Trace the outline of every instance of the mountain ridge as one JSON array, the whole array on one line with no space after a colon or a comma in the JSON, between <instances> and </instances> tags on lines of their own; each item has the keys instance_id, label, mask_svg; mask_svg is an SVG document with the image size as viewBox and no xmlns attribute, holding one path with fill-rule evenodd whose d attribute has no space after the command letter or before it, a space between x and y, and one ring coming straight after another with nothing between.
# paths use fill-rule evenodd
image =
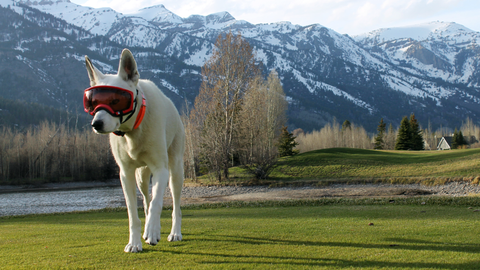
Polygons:
<instances>
[{"instance_id":1,"label":"mountain ridge","mask_svg":"<svg viewBox=\"0 0 480 270\"><path fill-rule=\"evenodd\" d=\"M25 10L38 10L72 26L56 27L65 34L63 40L74 44L69 52L56 55L52 52L49 57L63 57L79 70L83 65L83 56L80 51L98 56L96 64L106 72L115 72L119 53L123 47L131 48L138 60L141 76L155 82L181 107L185 99L192 103L201 81L200 68L209 57L219 34L229 31L238 32L255 48L257 59L263 62L266 71L276 69L282 81L289 103L289 126L301 127L307 130L318 129L335 117L341 121L345 119L363 125L370 131L374 130L381 117L397 126L402 116L414 113L425 127L429 121L435 126L456 126L467 117L477 119L480 112L479 78L480 65L477 59L480 52L476 45L480 34L458 24L436 22L426 23L430 30L414 39L407 27L401 28L380 29L354 37L343 35L319 24L304 26L296 25L286 22L255 24L235 19L227 11L208 15L192 15L186 18L179 17L161 5L142 9L135 13L125 15L109 9L95 9L74 4L68 1L16 2L9 0L0 0L0 5L6 8L10 3L10 9L26 19ZM8 48L13 57L30 60L26 47L32 43L27 40L16 40L17 44ZM42 45L47 47L52 41L59 42L57 37ZM396 30L410 35L394 34Z\"/></svg>"}]
</instances>

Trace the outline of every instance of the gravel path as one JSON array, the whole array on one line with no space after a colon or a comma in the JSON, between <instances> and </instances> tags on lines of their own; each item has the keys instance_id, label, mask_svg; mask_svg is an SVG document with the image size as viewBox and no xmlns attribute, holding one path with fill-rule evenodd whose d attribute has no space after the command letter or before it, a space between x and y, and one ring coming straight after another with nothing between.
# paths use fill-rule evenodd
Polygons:
<instances>
[{"instance_id":1,"label":"gravel path","mask_svg":"<svg viewBox=\"0 0 480 270\"><path fill-rule=\"evenodd\" d=\"M215 186L207 187L184 187L182 190L182 197L191 198L218 196L224 196L244 194L255 193L264 193L280 191L291 191L308 190L331 191L337 190L346 191L350 191L355 190L359 192L365 191L369 191L373 189L384 190L398 189L403 190L422 190L431 193L431 195L446 196L452 196L456 197L461 196L466 196L474 194L480 194L480 185L472 185L468 183L453 182L445 185L437 186L427 186L416 184L401 185L381 184L350 185L344 184L337 184L324 187L302 186L304 187L287 187L271 188L264 186L254 186L240 187L229 186L219 187ZM166 196L170 196L168 189L166 194Z\"/></svg>"},{"instance_id":2,"label":"gravel path","mask_svg":"<svg viewBox=\"0 0 480 270\"><path fill-rule=\"evenodd\" d=\"M232 187L233 186L221 187L214 186L210 187L184 187L182 191L182 200L184 204L212 202L219 202L237 200L251 201L254 200L273 200L296 199L310 199L330 197L384 197L407 196L451 196L456 197L480 194L480 186L467 183L457 182L453 182L440 186L425 186L416 184L402 185L379 184L349 185L342 184L323 187L303 186L305 187L289 187L271 188L264 186ZM168 189L165 194L165 201L168 205L170 194Z\"/></svg>"},{"instance_id":3,"label":"gravel path","mask_svg":"<svg viewBox=\"0 0 480 270\"><path fill-rule=\"evenodd\" d=\"M450 196L456 197L461 196L466 196L474 194L480 194L480 185L474 185L464 182L452 182L445 185L435 186L427 186L416 184L401 185L381 184L355 184L351 185L343 184L337 184L321 187L314 186L286 187L271 188L267 186L200 186L194 187L188 186L182 188L182 198L218 197L259 193L284 192L292 192L306 190L328 193L339 195L343 193L348 196L374 193L380 196L382 192L386 192L386 195L400 193L396 195L427 195ZM113 180L108 182L84 182L62 183L54 183L46 184L41 187L31 187L25 186L20 188L17 186L0 186L0 193L52 190L65 190L121 186L118 180ZM170 196L170 192L168 186L165 194L166 198Z\"/></svg>"}]
</instances>

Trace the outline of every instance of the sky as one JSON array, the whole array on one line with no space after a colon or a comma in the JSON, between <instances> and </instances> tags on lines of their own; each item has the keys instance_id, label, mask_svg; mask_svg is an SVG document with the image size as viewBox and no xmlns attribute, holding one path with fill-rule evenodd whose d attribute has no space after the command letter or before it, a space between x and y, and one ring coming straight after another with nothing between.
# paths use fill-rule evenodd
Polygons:
<instances>
[{"instance_id":1,"label":"sky","mask_svg":"<svg viewBox=\"0 0 480 270\"><path fill-rule=\"evenodd\" d=\"M109 7L124 14L131 14L142 8L162 4L170 11L183 18L193 15L208 15L214 13L226 11L238 20L244 20L254 24L285 21L304 26L312 24L320 24L339 33L353 36L382 28L406 26L434 21L455 22L475 31L480 31L480 0L474 0L194 0L132 0L128 1L122 0L69 0L72 2L84 6L97 8L104 7Z\"/></svg>"}]
</instances>

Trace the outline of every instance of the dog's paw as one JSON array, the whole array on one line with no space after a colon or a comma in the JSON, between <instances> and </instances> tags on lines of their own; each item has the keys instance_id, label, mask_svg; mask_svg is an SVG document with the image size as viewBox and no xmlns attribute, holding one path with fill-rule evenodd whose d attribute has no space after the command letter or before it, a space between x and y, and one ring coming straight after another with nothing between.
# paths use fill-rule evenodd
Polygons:
<instances>
[{"instance_id":1,"label":"dog's paw","mask_svg":"<svg viewBox=\"0 0 480 270\"><path fill-rule=\"evenodd\" d=\"M151 222L146 226L145 231L143 237L146 243L153 246L157 244L160 240L160 222L157 223L159 224L151 224L154 222Z\"/></svg>"},{"instance_id":2,"label":"dog's paw","mask_svg":"<svg viewBox=\"0 0 480 270\"><path fill-rule=\"evenodd\" d=\"M182 239L182 235L180 234L170 234L167 239L170 242L181 241Z\"/></svg>"},{"instance_id":3,"label":"dog's paw","mask_svg":"<svg viewBox=\"0 0 480 270\"><path fill-rule=\"evenodd\" d=\"M148 235L144 235L145 242L150 245L154 246L157 245L160 240L160 236L158 234L158 236L154 234L150 236Z\"/></svg>"},{"instance_id":4,"label":"dog's paw","mask_svg":"<svg viewBox=\"0 0 480 270\"><path fill-rule=\"evenodd\" d=\"M142 250L142 245L141 243L135 244L130 243L128 244L127 244L124 250L125 252L130 253L134 253L141 252Z\"/></svg>"}]
</instances>

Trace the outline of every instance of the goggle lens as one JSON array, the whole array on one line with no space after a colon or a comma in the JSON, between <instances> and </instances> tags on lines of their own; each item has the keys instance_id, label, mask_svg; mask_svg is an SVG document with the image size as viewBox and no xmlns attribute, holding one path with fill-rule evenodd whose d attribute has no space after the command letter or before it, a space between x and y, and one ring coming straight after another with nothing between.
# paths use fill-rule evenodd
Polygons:
<instances>
[{"instance_id":1,"label":"goggle lens","mask_svg":"<svg viewBox=\"0 0 480 270\"><path fill-rule=\"evenodd\" d=\"M85 111L92 115L100 109L105 109L110 113L117 116L126 114L132 111L134 103L133 94L131 91L125 89L109 86L97 86L86 89L84 93L84 107Z\"/></svg>"}]
</instances>

